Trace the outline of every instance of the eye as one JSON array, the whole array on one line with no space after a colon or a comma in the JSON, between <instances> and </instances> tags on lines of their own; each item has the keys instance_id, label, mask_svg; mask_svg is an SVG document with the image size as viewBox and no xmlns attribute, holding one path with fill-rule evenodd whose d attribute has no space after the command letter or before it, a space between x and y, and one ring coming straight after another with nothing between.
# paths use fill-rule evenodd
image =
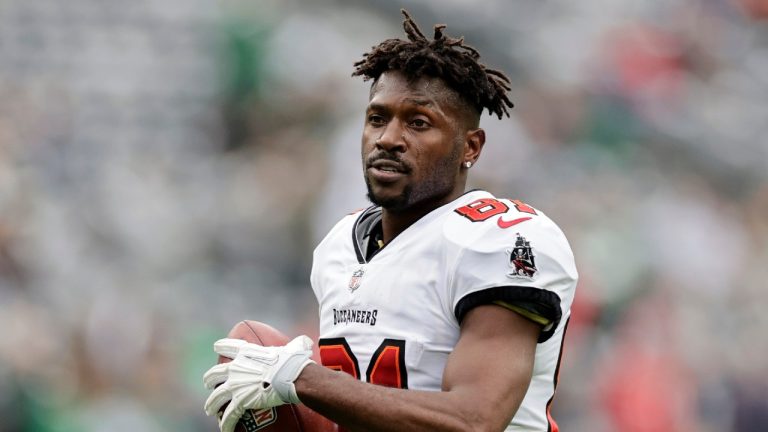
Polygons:
<instances>
[{"instance_id":1,"label":"eye","mask_svg":"<svg viewBox=\"0 0 768 432\"><path fill-rule=\"evenodd\" d=\"M381 115L375 114L369 114L367 118L368 123L374 126L380 126L385 124L385 119Z\"/></svg>"},{"instance_id":2,"label":"eye","mask_svg":"<svg viewBox=\"0 0 768 432\"><path fill-rule=\"evenodd\" d=\"M422 119L418 118L411 121L411 125L416 128L419 129L424 129L430 127L430 124L426 121Z\"/></svg>"}]
</instances>

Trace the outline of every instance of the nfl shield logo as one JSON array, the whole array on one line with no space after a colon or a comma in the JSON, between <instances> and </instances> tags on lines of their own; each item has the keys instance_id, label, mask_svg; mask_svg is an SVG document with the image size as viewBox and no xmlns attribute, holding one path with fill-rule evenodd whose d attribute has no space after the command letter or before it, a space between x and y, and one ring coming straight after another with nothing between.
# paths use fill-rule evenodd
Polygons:
<instances>
[{"instance_id":1,"label":"nfl shield logo","mask_svg":"<svg viewBox=\"0 0 768 432\"><path fill-rule=\"evenodd\" d=\"M277 415L275 407L261 410L248 410L241 418L239 424L245 427L246 432L254 432L264 428L267 426L272 424L277 421Z\"/></svg>"},{"instance_id":2,"label":"nfl shield logo","mask_svg":"<svg viewBox=\"0 0 768 432\"><path fill-rule=\"evenodd\" d=\"M361 281L362 278L364 274L364 270L361 268L353 272L353 273L348 285L350 292L353 292L360 287Z\"/></svg>"}]
</instances>

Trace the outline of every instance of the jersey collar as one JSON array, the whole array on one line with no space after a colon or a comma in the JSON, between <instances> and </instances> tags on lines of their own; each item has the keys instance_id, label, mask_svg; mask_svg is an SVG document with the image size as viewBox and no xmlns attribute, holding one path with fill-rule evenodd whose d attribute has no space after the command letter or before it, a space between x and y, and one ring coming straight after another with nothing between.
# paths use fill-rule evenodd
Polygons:
<instances>
[{"instance_id":1,"label":"jersey collar","mask_svg":"<svg viewBox=\"0 0 768 432\"><path fill-rule=\"evenodd\" d=\"M382 229L381 225L382 213L381 207L377 206L372 206L362 211L353 225L352 234L352 239L357 259L360 264L364 264L371 260L382 248L378 247L377 242L382 236ZM475 195L484 194L489 195L488 192L477 189L473 189L466 192L450 202L429 212L403 232L408 231L412 226L433 218L437 215L442 214L445 209L453 208L457 202L475 198Z\"/></svg>"}]
</instances>

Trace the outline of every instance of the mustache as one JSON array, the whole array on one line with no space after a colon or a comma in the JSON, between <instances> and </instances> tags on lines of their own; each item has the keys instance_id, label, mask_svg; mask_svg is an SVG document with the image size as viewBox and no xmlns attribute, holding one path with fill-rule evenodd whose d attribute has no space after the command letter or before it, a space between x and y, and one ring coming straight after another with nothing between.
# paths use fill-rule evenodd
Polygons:
<instances>
[{"instance_id":1,"label":"mustache","mask_svg":"<svg viewBox=\"0 0 768 432\"><path fill-rule=\"evenodd\" d=\"M409 163L404 160L400 157L398 153L383 151L379 151L371 154L365 159L365 167L369 168L376 162L382 160L386 160L394 163L398 165L398 170L405 173L410 173L412 169Z\"/></svg>"}]
</instances>

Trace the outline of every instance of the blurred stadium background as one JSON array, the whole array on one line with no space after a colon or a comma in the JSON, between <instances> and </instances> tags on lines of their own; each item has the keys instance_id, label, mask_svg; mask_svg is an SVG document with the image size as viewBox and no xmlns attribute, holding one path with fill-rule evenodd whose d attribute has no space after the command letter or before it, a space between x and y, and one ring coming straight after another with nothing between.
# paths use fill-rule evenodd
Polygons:
<instances>
[{"instance_id":1,"label":"blurred stadium background","mask_svg":"<svg viewBox=\"0 0 768 432\"><path fill-rule=\"evenodd\" d=\"M213 431L214 421L203 416L201 374L215 360L210 343L243 317L269 322L288 333L315 332L316 306L308 284L312 248L337 218L366 204L359 160L359 138L368 84L350 77L352 63L380 39L401 36L399 6L409 8L423 29L441 21L482 51L486 64L508 71L513 81L514 119L483 119L490 138L483 156L471 173L472 185L532 203L558 221L572 242L581 274L554 411L563 431L631 432L768 430L768 4L765 0L521 1L388 1L132 0L0 0L0 432Z\"/></svg>"}]
</instances>

